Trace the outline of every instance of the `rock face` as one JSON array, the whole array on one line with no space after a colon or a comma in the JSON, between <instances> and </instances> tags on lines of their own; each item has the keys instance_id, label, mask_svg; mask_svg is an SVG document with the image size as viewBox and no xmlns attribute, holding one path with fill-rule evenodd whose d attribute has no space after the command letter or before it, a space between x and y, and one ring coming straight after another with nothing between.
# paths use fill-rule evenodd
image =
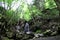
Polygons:
<instances>
[{"instance_id":1,"label":"rock face","mask_svg":"<svg viewBox=\"0 0 60 40\"><path fill-rule=\"evenodd\" d=\"M60 40L60 36L54 36L52 37L43 37L32 39L29 40Z\"/></svg>"}]
</instances>

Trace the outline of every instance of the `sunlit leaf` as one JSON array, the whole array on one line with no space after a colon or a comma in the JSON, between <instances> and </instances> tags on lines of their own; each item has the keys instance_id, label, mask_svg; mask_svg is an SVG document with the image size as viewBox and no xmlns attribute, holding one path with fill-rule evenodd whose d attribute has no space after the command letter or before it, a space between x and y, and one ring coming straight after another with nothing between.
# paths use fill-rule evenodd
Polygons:
<instances>
[{"instance_id":1,"label":"sunlit leaf","mask_svg":"<svg viewBox=\"0 0 60 40\"><path fill-rule=\"evenodd\" d=\"M55 1L53 0L45 0L45 6L46 10L47 8L51 9L57 7Z\"/></svg>"}]
</instances>

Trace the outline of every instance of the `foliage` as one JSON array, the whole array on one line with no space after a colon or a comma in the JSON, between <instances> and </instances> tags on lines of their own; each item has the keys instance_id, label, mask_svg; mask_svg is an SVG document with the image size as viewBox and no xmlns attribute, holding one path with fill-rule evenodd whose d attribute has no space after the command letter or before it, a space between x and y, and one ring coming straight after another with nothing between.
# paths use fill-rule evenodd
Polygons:
<instances>
[{"instance_id":1,"label":"foliage","mask_svg":"<svg viewBox=\"0 0 60 40\"><path fill-rule=\"evenodd\" d=\"M51 19L59 17L59 11L56 9L49 9L51 10L46 10L46 12L43 12L43 13L42 17L47 19Z\"/></svg>"},{"instance_id":2,"label":"foliage","mask_svg":"<svg viewBox=\"0 0 60 40\"><path fill-rule=\"evenodd\" d=\"M28 23L31 28L31 30L36 33L42 33L43 32L44 33L45 32L45 34L49 35L47 33L51 33L52 35L54 35L54 33L56 33L58 31L58 29L60 27L60 19L58 18L59 17L60 10L58 9L59 7L58 7L59 5L58 5L55 3L56 1L55 0L34 0L32 4L29 3L29 4L26 2L26 0L23 1L23 0L0 0L1 3L2 1L5 2L8 5L9 9L6 9L4 7L0 6L0 24L1 24L0 30L1 29L1 32L0 33L2 34L3 38L5 38L3 40L5 39L5 40L10 40L10 37L11 39L15 39L13 37L17 38L17 40L19 39L21 39L21 40L26 40L26 39L33 38L34 37L34 34L33 35L27 35L22 33L21 35L20 33L16 32L16 28L15 28L16 25L19 25L21 27L24 28L26 21L28 21ZM13 2L15 2L15 4L13 5ZM13 7L11 7L13 5ZM16 9L15 7L17 7ZM17 4L17 3L19 3ZM56 19L58 19L56 20ZM52 31L50 32L50 31ZM19 4L19 5L18 4ZM14 10L15 9L15 10ZM59 21L58 21L59 20ZM53 32L53 33L52 33ZM56 34L55 34L56 35ZM24 36L24 37L23 37Z\"/></svg>"},{"instance_id":3,"label":"foliage","mask_svg":"<svg viewBox=\"0 0 60 40\"><path fill-rule=\"evenodd\" d=\"M13 12L13 10L7 10L7 14L9 16L9 21L11 18L12 17L12 20L15 17L14 21L18 17L19 20L20 18L25 19L27 21L31 20L34 17L31 15L38 16L38 15L44 18L45 17L45 18L52 18L51 16L55 17L56 16L59 15L59 13L57 9L53 9L56 8L57 6L56 6L56 3L54 2L54 0L46 0L44 1L42 0L42 1L41 0L38 0L36 1L36 0L34 1L34 4L32 4L32 6L31 5L28 5L25 2L21 0L21 4L17 10L18 10ZM14 0L10 0L9 2L8 0L5 0L7 4L8 3L11 6L11 4ZM46 11L45 13L42 13L42 11L44 11L45 9L51 9L51 10L47 10L50 11L47 13ZM54 13L55 12L55 10L57 10L57 12L56 13ZM39 6L41 6L40 9ZM17 0L15 0L16 2ZM41 1L41 3L39 1ZM43 9L41 9L43 7ZM58 12L58 14L56 14ZM50 14L49 16L48 14ZM55 16L52 15L55 15ZM38 5L38 4L40 4ZM51 5L52 4L52 5ZM42 10L42 11L41 10ZM18 12L17 12L18 11ZM17 12L17 13L16 12ZM12 16L13 16L13 17Z\"/></svg>"},{"instance_id":4,"label":"foliage","mask_svg":"<svg viewBox=\"0 0 60 40\"><path fill-rule=\"evenodd\" d=\"M46 10L48 8L51 9L57 7L55 1L53 0L45 0L45 6L44 4Z\"/></svg>"}]
</instances>

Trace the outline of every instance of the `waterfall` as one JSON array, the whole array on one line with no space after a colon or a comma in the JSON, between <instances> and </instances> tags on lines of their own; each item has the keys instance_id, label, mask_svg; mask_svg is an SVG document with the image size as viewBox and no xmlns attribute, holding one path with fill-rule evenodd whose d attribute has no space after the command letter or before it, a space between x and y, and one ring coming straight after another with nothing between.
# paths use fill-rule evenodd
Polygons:
<instances>
[{"instance_id":1,"label":"waterfall","mask_svg":"<svg viewBox=\"0 0 60 40\"><path fill-rule=\"evenodd\" d=\"M26 23L24 28L24 32L27 34L30 34L31 32L29 28L29 24L27 23Z\"/></svg>"}]
</instances>

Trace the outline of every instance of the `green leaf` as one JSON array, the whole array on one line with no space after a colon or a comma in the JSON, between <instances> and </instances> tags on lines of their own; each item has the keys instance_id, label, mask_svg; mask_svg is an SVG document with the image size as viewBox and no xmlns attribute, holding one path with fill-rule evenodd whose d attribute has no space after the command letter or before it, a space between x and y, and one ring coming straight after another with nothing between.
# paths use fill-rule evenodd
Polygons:
<instances>
[{"instance_id":1,"label":"green leaf","mask_svg":"<svg viewBox=\"0 0 60 40\"><path fill-rule=\"evenodd\" d=\"M45 6L44 4L46 10L48 8L51 9L57 7L55 1L53 0L45 0Z\"/></svg>"}]
</instances>

